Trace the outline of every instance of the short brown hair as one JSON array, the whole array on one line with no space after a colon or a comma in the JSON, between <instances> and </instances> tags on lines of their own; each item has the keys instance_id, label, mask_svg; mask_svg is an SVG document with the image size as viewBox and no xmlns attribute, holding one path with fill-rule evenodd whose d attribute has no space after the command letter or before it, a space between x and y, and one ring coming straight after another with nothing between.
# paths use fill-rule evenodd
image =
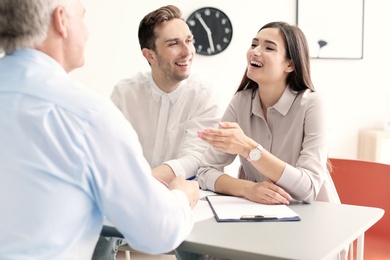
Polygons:
<instances>
[{"instance_id":1,"label":"short brown hair","mask_svg":"<svg viewBox=\"0 0 390 260\"><path fill-rule=\"evenodd\" d=\"M159 8L151 12L144 17L139 24L138 35L139 42L141 49L146 48L154 50L155 48L155 42L157 37L154 32L154 29L167 21L174 19L182 19L182 14L179 8L173 5L168 5Z\"/></svg>"}]
</instances>

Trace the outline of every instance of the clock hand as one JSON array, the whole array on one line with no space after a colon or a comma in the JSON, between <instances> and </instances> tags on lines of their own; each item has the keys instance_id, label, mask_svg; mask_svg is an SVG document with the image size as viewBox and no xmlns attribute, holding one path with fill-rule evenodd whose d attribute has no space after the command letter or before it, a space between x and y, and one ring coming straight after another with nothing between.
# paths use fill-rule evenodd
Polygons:
<instances>
[{"instance_id":1,"label":"clock hand","mask_svg":"<svg viewBox=\"0 0 390 260\"><path fill-rule=\"evenodd\" d=\"M210 43L210 46L211 52L215 52L213 41L211 33L209 34L208 35L208 39Z\"/></svg>"},{"instance_id":2,"label":"clock hand","mask_svg":"<svg viewBox=\"0 0 390 260\"><path fill-rule=\"evenodd\" d=\"M208 39L210 43L210 48L212 52L215 52L214 45L211 33L211 31L208 35Z\"/></svg>"},{"instance_id":3,"label":"clock hand","mask_svg":"<svg viewBox=\"0 0 390 260\"><path fill-rule=\"evenodd\" d=\"M200 22L206 31L208 38L210 46L210 50L213 52L215 52L212 36L212 32L211 31L207 25L204 21L199 13L196 13L196 16L197 18Z\"/></svg>"}]
</instances>

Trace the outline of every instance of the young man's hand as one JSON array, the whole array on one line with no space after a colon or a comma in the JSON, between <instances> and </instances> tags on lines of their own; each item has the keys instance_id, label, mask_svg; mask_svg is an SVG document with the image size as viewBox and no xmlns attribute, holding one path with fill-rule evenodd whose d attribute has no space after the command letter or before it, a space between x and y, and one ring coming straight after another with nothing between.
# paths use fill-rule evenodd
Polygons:
<instances>
[{"instance_id":1,"label":"young man's hand","mask_svg":"<svg viewBox=\"0 0 390 260\"><path fill-rule=\"evenodd\" d=\"M183 178L185 177L179 176L177 177L176 177L170 182L169 187L170 190L177 189L183 191L186 195L188 199L191 208L194 208L198 201L200 196L198 182L195 180L188 181Z\"/></svg>"}]
</instances>

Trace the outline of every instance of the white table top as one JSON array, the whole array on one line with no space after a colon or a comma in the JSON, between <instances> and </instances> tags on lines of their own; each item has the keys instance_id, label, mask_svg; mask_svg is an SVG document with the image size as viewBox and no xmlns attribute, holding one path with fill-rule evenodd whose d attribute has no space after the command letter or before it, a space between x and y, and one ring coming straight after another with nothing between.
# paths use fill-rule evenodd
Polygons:
<instances>
[{"instance_id":1,"label":"white table top","mask_svg":"<svg viewBox=\"0 0 390 260\"><path fill-rule=\"evenodd\" d=\"M378 221L384 215L384 210L376 208L319 202L311 204L303 204L299 203L288 206L301 216L301 221L287 222L240 222L220 223L216 221L207 201L203 199L198 202L194 210L196 223L189 237L178 247L182 250L239 260L252 259L305 259L309 260L318 259L327 259L335 255L343 249ZM213 193L202 191L202 197Z\"/></svg>"}]
</instances>

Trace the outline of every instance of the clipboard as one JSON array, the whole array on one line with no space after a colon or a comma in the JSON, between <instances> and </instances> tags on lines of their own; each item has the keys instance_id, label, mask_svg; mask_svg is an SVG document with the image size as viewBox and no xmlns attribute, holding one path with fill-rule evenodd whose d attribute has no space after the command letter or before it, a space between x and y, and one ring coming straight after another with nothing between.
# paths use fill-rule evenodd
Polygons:
<instances>
[{"instance_id":1,"label":"clipboard","mask_svg":"<svg viewBox=\"0 0 390 260\"><path fill-rule=\"evenodd\" d=\"M287 221L299 221L301 220L298 214L285 205L270 205L257 203L240 197L220 195L208 195L206 198L212 210L217 222L264 222Z\"/></svg>"}]
</instances>

